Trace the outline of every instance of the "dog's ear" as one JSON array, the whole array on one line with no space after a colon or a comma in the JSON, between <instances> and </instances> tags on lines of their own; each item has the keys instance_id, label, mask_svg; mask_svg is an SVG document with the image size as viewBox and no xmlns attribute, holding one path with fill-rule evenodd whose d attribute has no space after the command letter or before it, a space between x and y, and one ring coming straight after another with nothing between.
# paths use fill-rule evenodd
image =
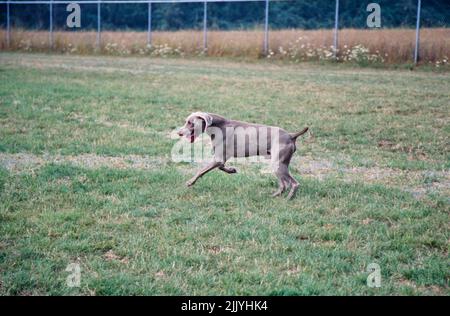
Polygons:
<instances>
[{"instance_id":1,"label":"dog's ear","mask_svg":"<svg viewBox=\"0 0 450 316\"><path fill-rule=\"evenodd\" d=\"M205 123L204 130L206 130L210 125L211 127L213 119L211 115L205 112L193 112L189 117L189 118L196 117L201 118L204 122Z\"/></svg>"}]
</instances>

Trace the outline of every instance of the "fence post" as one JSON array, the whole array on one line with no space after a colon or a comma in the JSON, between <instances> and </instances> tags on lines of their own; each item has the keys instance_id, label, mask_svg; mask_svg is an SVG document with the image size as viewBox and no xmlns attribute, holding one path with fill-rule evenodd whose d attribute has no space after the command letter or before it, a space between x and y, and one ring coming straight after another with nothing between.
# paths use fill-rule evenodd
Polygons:
<instances>
[{"instance_id":1,"label":"fence post","mask_svg":"<svg viewBox=\"0 0 450 316\"><path fill-rule=\"evenodd\" d=\"M207 46L207 0L205 0L204 3L204 9L203 26L203 49L206 54Z\"/></svg>"},{"instance_id":2,"label":"fence post","mask_svg":"<svg viewBox=\"0 0 450 316\"><path fill-rule=\"evenodd\" d=\"M10 22L10 5L9 0L8 0L7 5L7 28L6 37L7 47L10 48L10 39L11 35Z\"/></svg>"},{"instance_id":3,"label":"fence post","mask_svg":"<svg viewBox=\"0 0 450 316\"><path fill-rule=\"evenodd\" d=\"M335 14L335 18L334 35L334 45L333 43L334 49L334 57L335 61L337 59L338 41L338 37L339 19L339 0L336 0Z\"/></svg>"},{"instance_id":4,"label":"fence post","mask_svg":"<svg viewBox=\"0 0 450 316\"><path fill-rule=\"evenodd\" d=\"M152 42L151 33L152 14L152 4L150 1L148 4L148 24L147 41L147 46L151 47Z\"/></svg>"},{"instance_id":5,"label":"fence post","mask_svg":"<svg viewBox=\"0 0 450 316\"><path fill-rule=\"evenodd\" d=\"M98 50L100 51L101 41L101 9L100 0L97 4L97 32L96 45Z\"/></svg>"},{"instance_id":6,"label":"fence post","mask_svg":"<svg viewBox=\"0 0 450 316\"><path fill-rule=\"evenodd\" d=\"M265 17L264 36L264 53L267 57L269 46L268 30L269 18L269 0L265 0Z\"/></svg>"},{"instance_id":7,"label":"fence post","mask_svg":"<svg viewBox=\"0 0 450 316\"><path fill-rule=\"evenodd\" d=\"M417 12L416 31L415 45L414 60L414 64L417 65L419 58L419 50L420 32L420 25L421 7L421 0L418 0L417 7Z\"/></svg>"},{"instance_id":8,"label":"fence post","mask_svg":"<svg viewBox=\"0 0 450 316\"><path fill-rule=\"evenodd\" d=\"M49 48L52 49L53 49L53 3L50 3L49 6ZM52 1L54 0L49 0Z\"/></svg>"}]
</instances>

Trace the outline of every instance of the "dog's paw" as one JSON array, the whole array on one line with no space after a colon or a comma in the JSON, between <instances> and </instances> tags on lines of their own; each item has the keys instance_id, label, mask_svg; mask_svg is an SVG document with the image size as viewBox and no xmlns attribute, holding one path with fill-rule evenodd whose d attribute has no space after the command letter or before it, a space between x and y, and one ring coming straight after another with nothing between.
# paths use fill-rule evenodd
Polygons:
<instances>
[{"instance_id":1,"label":"dog's paw","mask_svg":"<svg viewBox=\"0 0 450 316\"><path fill-rule=\"evenodd\" d=\"M191 179L192 180L187 181L186 184L187 187L191 187L195 182L195 181Z\"/></svg>"},{"instance_id":2,"label":"dog's paw","mask_svg":"<svg viewBox=\"0 0 450 316\"><path fill-rule=\"evenodd\" d=\"M277 191L275 192L270 196L274 197L278 197L281 196L283 192L281 191Z\"/></svg>"},{"instance_id":3,"label":"dog's paw","mask_svg":"<svg viewBox=\"0 0 450 316\"><path fill-rule=\"evenodd\" d=\"M233 174L233 173L237 173L237 169L232 167L228 168L228 173Z\"/></svg>"}]
</instances>

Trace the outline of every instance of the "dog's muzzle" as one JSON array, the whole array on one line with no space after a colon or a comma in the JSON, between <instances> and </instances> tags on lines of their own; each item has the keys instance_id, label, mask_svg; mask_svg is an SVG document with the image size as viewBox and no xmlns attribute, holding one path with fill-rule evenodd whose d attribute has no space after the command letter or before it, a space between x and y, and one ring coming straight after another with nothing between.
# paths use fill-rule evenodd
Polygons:
<instances>
[{"instance_id":1,"label":"dog's muzzle","mask_svg":"<svg viewBox=\"0 0 450 316\"><path fill-rule=\"evenodd\" d=\"M182 128L176 133L181 137L185 137L192 143L194 142L195 138L194 131L192 131L186 128Z\"/></svg>"}]
</instances>

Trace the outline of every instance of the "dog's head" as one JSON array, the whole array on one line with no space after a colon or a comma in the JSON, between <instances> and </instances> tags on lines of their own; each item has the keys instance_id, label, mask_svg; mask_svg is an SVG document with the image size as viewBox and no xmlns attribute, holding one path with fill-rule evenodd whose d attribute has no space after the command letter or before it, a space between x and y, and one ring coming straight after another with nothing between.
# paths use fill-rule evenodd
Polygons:
<instances>
[{"instance_id":1,"label":"dog's head","mask_svg":"<svg viewBox=\"0 0 450 316\"><path fill-rule=\"evenodd\" d=\"M180 137L185 137L190 140L191 143L193 143L195 139L205 131L212 123L212 117L210 114L203 112L196 112L189 115L186 119L185 125L177 132Z\"/></svg>"}]
</instances>

